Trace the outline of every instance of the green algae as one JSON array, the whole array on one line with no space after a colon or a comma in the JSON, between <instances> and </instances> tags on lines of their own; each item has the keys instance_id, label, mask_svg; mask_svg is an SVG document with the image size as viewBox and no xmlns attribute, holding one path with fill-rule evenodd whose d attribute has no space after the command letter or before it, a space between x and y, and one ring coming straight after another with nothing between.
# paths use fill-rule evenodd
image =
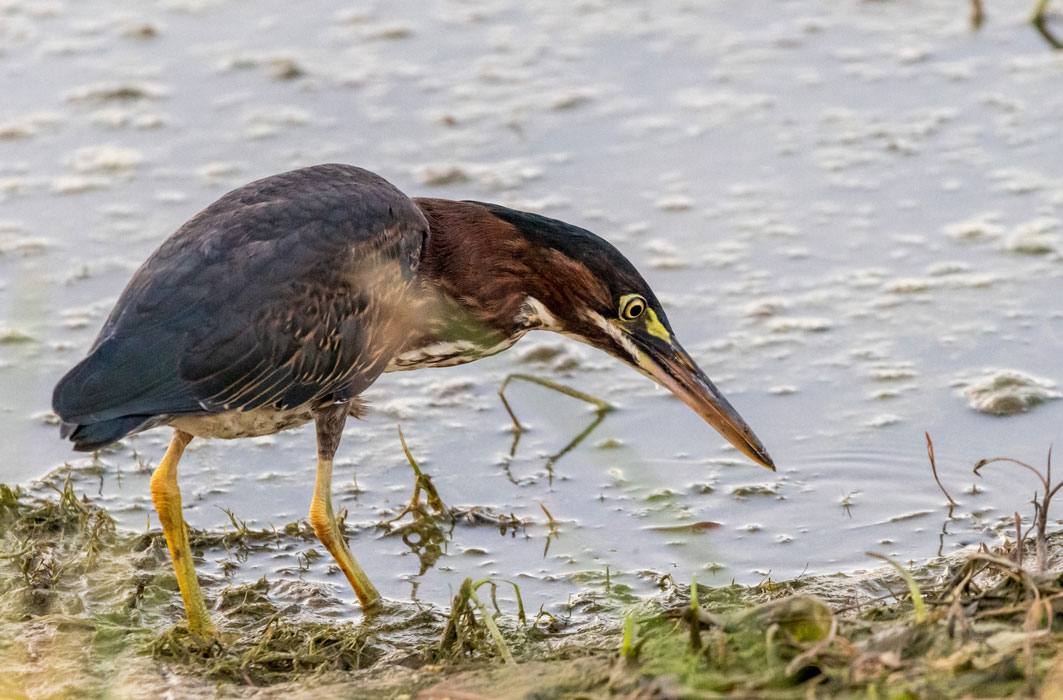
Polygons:
<instances>
[{"instance_id":1,"label":"green algae","mask_svg":"<svg viewBox=\"0 0 1063 700\"><path fill-rule=\"evenodd\" d=\"M240 586L207 581L206 589L220 633L210 644L191 636L181 622L180 598L161 535L120 532L105 511L74 490L68 478L46 499L0 484L0 698L154 698L177 686L181 697L243 697L270 698L443 697L540 698L868 698L1052 697L1063 679L1063 665L1056 656L1063 639L1056 617L1063 614L1063 577L1056 571L1034 576L1018 566L1016 547L977 551L940 560L903 574L884 568L867 577L813 577L748 586L678 586L668 575L660 580L660 593L646 600L633 595L616 572L585 573L586 601L570 600L568 608L585 614L579 622L542 611L529 623L518 591L516 609L499 608L494 580L465 581L448 611L414 602L388 602L356 621L314 619L283 599L266 578ZM192 531L194 550L213 545L236 551L307 540L313 535L297 522L276 531L256 531L235 519L220 532ZM1063 534L1048 537L1049 562L1058 562L1063 552ZM438 520L444 515L422 512L419 519Z\"/></svg>"}]
</instances>

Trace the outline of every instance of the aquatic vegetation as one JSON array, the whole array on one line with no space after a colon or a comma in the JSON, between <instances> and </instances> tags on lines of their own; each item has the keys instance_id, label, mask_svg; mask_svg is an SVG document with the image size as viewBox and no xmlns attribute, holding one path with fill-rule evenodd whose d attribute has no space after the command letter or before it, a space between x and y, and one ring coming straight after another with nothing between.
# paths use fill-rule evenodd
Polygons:
<instances>
[{"instance_id":1,"label":"aquatic vegetation","mask_svg":"<svg viewBox=\"0 0 1063 700\"><path fill-rule=\"evenodd\" d=\"M477 595L477 591L486 585L491 586L491 598L496 611L500 613L496 597L497 583L491 579L482 579L475 582L468 577L462 584L452 603L451 610L437 648L437 655L443 658L457 658L463 653L482 653L485 647L483 630L487 631L500 657L506 664L514 664L515 660L497 624ZM515 592L518 606L518 618L522 626L526 624L526 616L518 585L511 582L505 582L512 587ZM479 621L475 616L474 612L480 612Z\"/></svg>"},{"instance_id":2,"label":"aquatic vegetation","mask_svg":"<svg viewBox=\"0 0 1063 700\"><path fill-rule=\"evenodd\" d=\"M803 593L820 585L815 581L774 584L774 588L678 590L659 612L639 617L625 636L626 658L644 677L682 697L706 693L725 693L732 697L804 698L809 697L903 697L922 698L998 697L1036 693L1055 664L1063 633L1051 631L1051 606L1043 601L1063 593L1063 580L1057 575L1039 582L1015 574L1014 563L995 555L979 553L915 573L925 581L934 574L935 585L922 585L927 607L922 614L911 598L843 605ZM888 576L878 578L887 587Z\"/></svg>"},{"instance_id":3,"label":"aquatic vegetation","mask_svg":"<svg viewBox=\"0 0 1063 700\"><path fill-rule=\"evenodd\" d=\"M1003 416L1027 412L1032 408L1049 401L1063 397L1048 380L1037 378L1016 370L994 370L976 379L964 382L963 395L973 409L992 415Z\"/></svg>"},{"instance_id":4,"label":"aquatic vegetation","mask_svg":"<svg viewBox=\"0 0 1063 700\"><path fill-rule=\"evenodd\" d=\"M0 484L0 697L132 697L163 691L176 678L190 697L217 694L263 698L332 696L333 688L358 686L354 697L392 697L424 690L424 697L490 697L559 699L594 696L649 699L677 697L870 698L1054 697L1063 687L1063 630L1055 618L1063 613L1063 533L1047 534L1051 499L1062 487L1052 481L1050 454L1044 470L1011 458L981 460L975 473L991 464L1010 464L1035 473L1044 491L1034 498L1034 525L999 547L980 546L912 568L878 554L890 567L858 575L814 576L748 586L680 586L667 574L660 579L660 594L640 599L610 571L586 573L582 583L595 593L569 601L567 617L540 610L529 625L519 585L507 581L466 578L447 611L416 602L388 602L375 614L358 621L322 621L300 615L298 607L281 604L277 585L264 578L242 585L206 583L221 634L209 643L170 622L179 608L179 591L167 565L165 543L157 533L134 534L117 530L107 513L75 490L68 474L49 499L31 496L21 489ZM310 527L295 523L275 531L255 531L229 512L230 522L220 531L191 531L194 551L210 545L236 553L288 540L311 541ZM473 509L447 509L404 443L415 478L415 496L403 514L436 526L472 516ZM1024 567L1023 548L1032 530L1038 555L1035 572ZM499 586L512 587L516 605L505 611L498 601ZM926 438L931 469L952 508L957 507L939 479L932 442ZM543 506L552 534L559 523Z\"/></svg>"},{"instance_id":5,"label":"aquatic vegetation","mask_svg":"<svg viewBox=\"0 0 1063 700\"><path fill-rule=\"evenodd\" d=\"M1063 241L1061 241L1061 231L1063 231L1063 222L1056 218L1050 217L1041 217L1019 224L1007 237L1004 243L1006 250L1022 255L1038 256L1043 255L1058 255L1063 254Z\"/></svg>"}]
</instances>

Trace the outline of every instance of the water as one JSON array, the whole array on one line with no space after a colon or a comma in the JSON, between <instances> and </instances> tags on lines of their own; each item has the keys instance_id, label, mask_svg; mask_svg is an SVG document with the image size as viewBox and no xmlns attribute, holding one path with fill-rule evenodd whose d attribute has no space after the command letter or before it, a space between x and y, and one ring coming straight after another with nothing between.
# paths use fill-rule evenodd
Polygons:
<instances>
[{"instance_id":1,"label":"water","mask_svg":"<svg viewBox=\"0 0 1063 700\"><path fill-rule=\"evenodd\" d=\"M0 4L0 481L25 484L71 465L78 488L101 502L130 530L155 526L146 481L166 446L166 430L142 434L93 460L70 452L47 417L51 386L83 355L129 275L167 234L228 189L280 170L329 160L376 170L410 194L485 200L535 210L585 226L612 240L636 263L664 302L678 336L762 438L780 468L774 475L744 460L685 407L618 362L559 337L537 332L503 355L463 367L385 376L366 394L375 411L348 427L338 460L334 499L357 529L352 548L386 597L444 603L464 576L497 576L519 581L529 607L557 605L605 574L645 591L662 575L720 584L869 567L866 550L917 560L976 541L1015 510L1028 511L1033 475L1001 468L978 480L969 470L977 459L1005 454L1040 465L1063 424L1063 401L1050 401L1018 416L994 417L970 408L960 386L1003 368L1062 383L1063 171L1063 60L1024 21L1027 3L997 3L981 32L972 34L957 3L700 3L648 10L637 4L516 2L290 6L279 2L188 2L150 8L101 2ZM227 509L256 528L305 518L312 490L314 449L311 429L256 440L193 443L180 467L188 522L195 527L224 527ZM397 422L449 505L483 507L527 522L515 534L490 526L458 526L439 560L422 577L410 547L372 527L401 510L413 483L395 433ZM513 433L495 391L514 370L550 377L606 399L620 408L548 470L548 460L595 418L584 405L534 386L513 384L509 396L529 430L509 457ZM299 552L289 549L240 563L233 578L320 579L346 604L355 598L322 558L302 572ZM928 469L923 431L934 436L941 477L961 505L951 523ZM226 552L208 552L200 573L222 581ZM522 360L537 344L556 348L556 357L540 362ZM541 506L557 520L554 537Z\"/></svg>"}]
</instances>

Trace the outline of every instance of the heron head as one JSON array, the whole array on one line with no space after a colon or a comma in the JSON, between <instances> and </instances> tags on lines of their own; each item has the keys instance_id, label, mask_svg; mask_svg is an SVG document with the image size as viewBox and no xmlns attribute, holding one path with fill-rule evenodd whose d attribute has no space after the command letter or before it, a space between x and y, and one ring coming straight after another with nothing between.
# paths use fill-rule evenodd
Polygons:
<instances>
[{"instance_id":1,"label":"heron head","mask_svg":"<svg viewBox=\"0 0 1063 700\"><path fill-rule=\"evenodd\" d=\"M470 275L478 281L454 296L481 307L499 323L512 324L511 335L534 329L554 331L600 349L642 373L683 401L741 452L759 464L774 470L772 459L756 435L677 340L662 305L636 268L611 244L591 232L560 221L491 204L463 203L467 216L480 217L476 226L467 226L468 234L439 245L463 246L465 271L458 273L453 266L443 275ZM433 225L433 237L440 216L431 203L418 200Z\"/></svg>"}]
</instances>

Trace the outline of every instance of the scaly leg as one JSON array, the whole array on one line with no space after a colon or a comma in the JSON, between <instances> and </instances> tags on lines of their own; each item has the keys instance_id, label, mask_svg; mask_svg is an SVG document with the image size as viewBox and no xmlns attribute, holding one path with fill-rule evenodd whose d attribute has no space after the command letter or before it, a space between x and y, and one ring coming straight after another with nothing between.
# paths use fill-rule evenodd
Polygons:
<instances>
[{"instance_id":1,"label":"scaly leg","mask_svg":"<svg viewBox=\"0 0 1063 700\"><path fill-rule=\"evenodd\" d=\"M176 428L172 441L162 461L151 477L150 488L154 505L160 520L174 566L178 583L184 603L190 631L194 634L206 638L213 636L214 629L201 593L192 558L186 527L182 515L181 497L177 481L177 466L185 448L193 436Z\"/></svg>"},{"instance_id":2,"label":"scaly leg","mask_svg":"<svg viewBox=\"0 0 1063 700\"><path fill-rule=\"evenodd\" d=\"M380 595L352 555L336 521L331 502L331 483L333 459L338 447L349 408L347 404L336 404L328 407L316 413L318 453L317 479L309 516L310 522L319 538L346 576L364 609L368 609L380 599Z\"/></svg>"}]
</instances>

